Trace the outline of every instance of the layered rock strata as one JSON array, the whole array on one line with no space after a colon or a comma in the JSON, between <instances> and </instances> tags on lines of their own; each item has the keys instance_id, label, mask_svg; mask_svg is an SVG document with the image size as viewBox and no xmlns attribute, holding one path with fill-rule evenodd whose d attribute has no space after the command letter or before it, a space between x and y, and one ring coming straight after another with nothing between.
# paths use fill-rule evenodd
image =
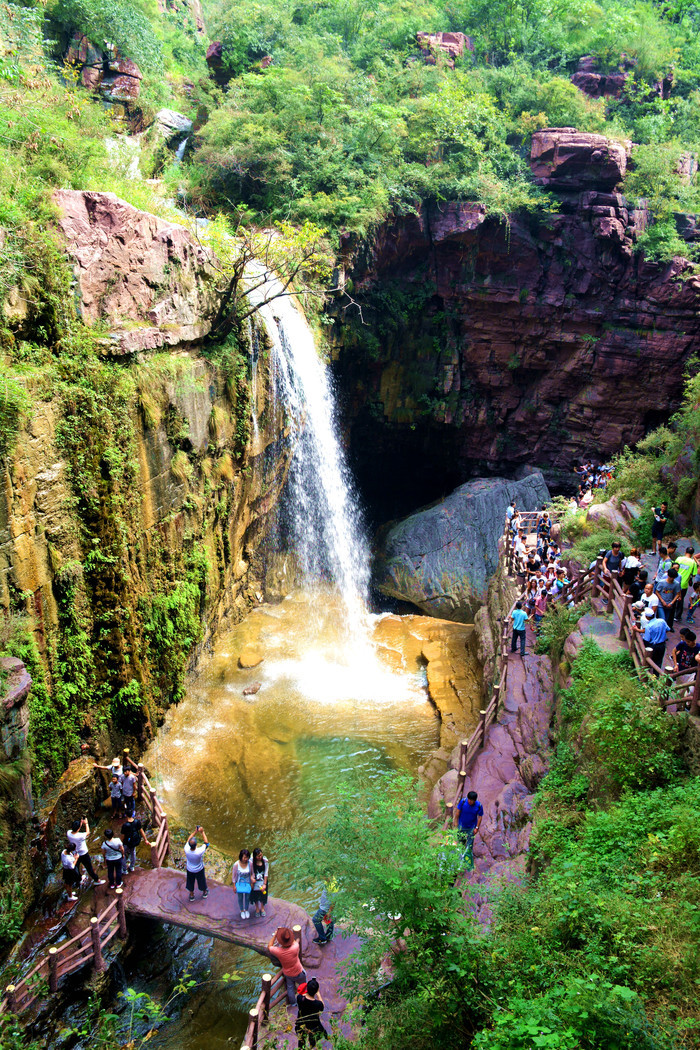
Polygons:
<instances>
[{"instance_id":1,"label":"layered rock strata","mask_svg":"<svg viewBox=\"0 0 700 1050\"><path fill-rule=\"evenodd\" d=\"M380 519L404 514L421 500L440 498L468 477L481 473L512 474L519 464L536 463L552 476L591 454L603 457L641 438L647 429L664 419L680 398L684 363L700 346L700 281L682 258L665 265L651 262L633 249L649 217L613 188L625 171L626 147L564 129L557 134L550 129L534 137L533 165L553 201L553 212L512 216L507 223L486 215L483 205L452 202L429 206L382 227L367 247L345 240L346 277L353 298L362 308L362 321L348 328L353 309L343 309L334 332L336 370L346 409L352 458L363 492Z\"/></svg>"}]
</instances>

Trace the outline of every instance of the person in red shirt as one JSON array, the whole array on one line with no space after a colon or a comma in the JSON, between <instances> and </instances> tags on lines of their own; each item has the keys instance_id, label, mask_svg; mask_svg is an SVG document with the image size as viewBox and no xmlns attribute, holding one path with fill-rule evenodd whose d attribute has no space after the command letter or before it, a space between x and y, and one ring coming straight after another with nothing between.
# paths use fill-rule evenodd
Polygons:
<instances>
[{"instance_id":1,"label":"person in red shirt","mask_svg":"<svg viewBox=\"0 0 700 1050\"><path fill-rule=\"evenodd\" d=\"M268 950L272 956L279 960L286 983L288 1002L292 1005L296 1002L296 987L307 980L307 976L299 958L299 945L296 941L292 930L286 927L277 928L268 945Z\"/></svg>"}]
</instances>

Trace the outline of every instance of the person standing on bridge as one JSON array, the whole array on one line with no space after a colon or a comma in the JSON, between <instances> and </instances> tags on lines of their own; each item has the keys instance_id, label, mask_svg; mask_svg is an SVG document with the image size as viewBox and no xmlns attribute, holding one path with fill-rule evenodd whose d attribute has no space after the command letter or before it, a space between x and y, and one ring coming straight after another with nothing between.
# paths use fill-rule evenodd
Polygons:
<instances>
[{"instance_id":1,"label":"person standing on bridge","mask_svg":"<svg viewBox=\"0 0 700 1050\"><path fill-rule=\"evenodd\" d=\"M258 916L266 917L265 907L267 902L268 892L269 864L268 860L264 855L262 849L258 847L253 850L252 890L250 899L254 906Z\"/></svg>"},{"instance_id":2,"label":"person standing on bridge","mask_svg":"<svg viewBox=\"0 0 700 1050\"><path fill-rule=\"evenodd\" d=\"M296 941L292 930L287 927L277 928L268 944L268 950L272 956L279 960L286 983L287 998L290 1005L294 1005L296 988L308 979L299 957L299 945Z\"/></svg>"},{"instance_id":3,"label":"person standing on bridge","mask_svg":"<svg viewBox=\"0 0 700 1050\"><path fill-rule=\"evenodd\" d=\"M107 868L110 889L114 889L122 884L122 867L124 856L124 847L121 840L112 829L105 829L105 838L102 844L102 850L105 860Z\"/></svg>"},{"instance_id":4,"label":"person standing on bridge","mask_svg":"<svg viewBox=\"0 0 700 1050\"><path fill-rule=\"evenodd\" d=\"M195 881L201 891L203 900L209 896L204 868L203 856L209 845L207 836L202 827L198 824L189 838L184 850L186 862L186 888L189 892L189 901L195 901L194 891ZM202 835L202 844L198 846L197 837L198 832Z\"/></svg>"},{"instance_id":5,"label":"person standing on bridge","mask_svg":"<svg viewBox=\"0 0 700 1050\"><path fill-rule=\"evenodd\" d=\"M95 885L103 885L105 880L99 879L94 869L91 861L87 844L87 839L90 833L89 823L86 816L79 820L74 820L70 830L66 834L67 839L78 855L77 869L80 869L81 865L92 879Z\"/></svg>"},{"instance_id":6,"label":"person standing on bridge","mask_svg":"<svg viewBox=\"0 0 700 1050\"><path fill-rule=\"evenodd\" d=\"M250 917L249 906L253 877L250 851L245 848L240 851L238 861L234 863L232 873L232 881L237 895L241 918L246 919Z\"/></svg>"}]
</instances>

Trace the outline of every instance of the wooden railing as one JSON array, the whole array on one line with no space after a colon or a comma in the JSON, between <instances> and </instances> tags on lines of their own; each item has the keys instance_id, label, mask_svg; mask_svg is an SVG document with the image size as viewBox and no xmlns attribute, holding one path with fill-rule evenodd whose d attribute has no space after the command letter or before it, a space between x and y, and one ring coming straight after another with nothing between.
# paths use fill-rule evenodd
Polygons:
<instances>
[{"instance_id":1,"label":"wooden railing","mask_svg":"<svg viewBox=\"0 0 700 1050\"><path fill-rule=\"evenodd\" d=\"M262 1045L263 1027L267 1023L271 1009L286 999L286 983L284 975L281 971L274 979L267 973L262 974L262 988L256 1004L249 1012L249 1022L241 1050L257 1050ZM302 962L302 954L301 925L295 925L292 929L299 948L299 961Z\"/></svg>"},{"instance_id":2,"label":"wooden railing","mask_svg":"<svg viewBox=\"0 0 700 1050\"><path fill-rule=\"evenodd\" d=\"M690 715L700 715L700 667L670 673L657 666L651 659L640 632L635 630L631 596L624 593L619 580L603 572L603 558L599 557L587 570L577 572L567 580L557 601L562 605L578 605L585 601L599 600L603 611L608 614L617 614L620 624L618 636L626 644L638 671L648 671L656 676L660 684L657 693L661 706L667 710L674 707L681 711L689 707ZM487 730L497 719L501 703L507 688L509 628L506 616L500 639L500 650L497 654L491 699L486 708L481 710L479 723L470 738L460 742L458 782L453 801L446 803L445 828L453 827L457 805L462 799L467 775L474 760L485 745ZM515 553L510 519L506 519L502 545L502 556L505 560L507 574L514 579L526 576L525 559L519 559ZM534 512L520 512L521 526L526 534L536 530L539 513Z\"/></svg>"},{"instance_id":3,"label":"wooden railing","mask_svg":"<svg viewBox=\"0 0 700 1050\"><path fill-rule=\"evenodd\" d=\"M132 761L129 755L129 749L125 748L123 752L123 767L128 766L137 773L137 800L146 809L155 833L155 839L151 844L151 863L154 868L162 867L165 858L170 850L170 842L167 816L146 774L143 764L137 764Z\"/></svg>"},{"instance_id":4,"label":"wooden railing","mask_svg":"<svg viewBox=\"0 0 700 1050\"><path fill-rule=\"evenodd\" d=\"M46 983L51 993L56 993L59 979L89 964L98 972L104 971L105 965L103 951L115 936L126 937L127 929L123 890L120 886L116 891L116 897L100 912L91 918L89 927L69 940L50 948L48 952L30 972L15 984L7 984L0 1010L20 1013L27 1009L34 1001L45 993Z\"/></svg>"},{"instance_id":5,"label":"wooden railing","mask_svg":"<svg viewBox=\"0 0 700 1050\"><path fill-rule=\"evenodd\" d=\"M104 970L103 950L116 934L125 937L127 930L122 887L117 887L115 898L100 912L91 918L89 928L58 946L49 948L48 952L31 971L18 982L7 986L5 996L0 1004L0 1013L9 1010L15 1013L23 1012L44 992L46 980L50 992L55 992L60 978L91 963L98 972ZM161 868L170 848L170 841L167 817L147 776L143 765L134 763L129 756L129 749L124 749L122 764L133 769L137 775L137 801L146 810L155 831L155 839L151 844L151 863L154 868Z\"/></svg>"}]
</instances>

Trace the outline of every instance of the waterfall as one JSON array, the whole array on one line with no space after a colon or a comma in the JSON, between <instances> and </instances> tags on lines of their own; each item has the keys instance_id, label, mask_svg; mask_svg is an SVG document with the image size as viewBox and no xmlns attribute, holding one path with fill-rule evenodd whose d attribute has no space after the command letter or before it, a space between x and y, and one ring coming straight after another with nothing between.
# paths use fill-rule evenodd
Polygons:
<instances>
[{"instance_id":1,"label":"waterfall","mask_svg":"<svg viewBox=\"0 0 700 1050\"><path fill-rule=\"evenodd\" d=\"M256 448L259 432L257 413L258 385L259 336L258 332L252 322L251 318L248 318L248 335L251 357L251 410L253 437L256 441Z\"/></svg>"},{"instance_id":2,"label":"waterfall","mask_svg":"<svg viewBox=\"0 0 700 1050\"><path fill-rule=\"evenodd\" d=\"M174 160L174 164L179 164L182 162L189 138L189 136L185 136L179 144L176 150Z\"/></svg>"},{"instance_id":3,"label":"waterfall","mask_svg":"<svg viewBox=\"0 0 700 1050\"><path fill-rule=\"evenodd\" d=\"M273 377L278 401L288 414L293 450L288 486L288 496L296 550L306 583L329 580L336 586L347 610L347 622L352 633L359 634L365 630L370 573L370 554L356 497L336 426L334 397L328 371L319 358L311 330L301 310L289 295L278 295L284 289L278 278L256 265L248 268L249 282L260 286L249 291L250 300L257 305L272 344Z\"/></svg>"}]
</instances>

